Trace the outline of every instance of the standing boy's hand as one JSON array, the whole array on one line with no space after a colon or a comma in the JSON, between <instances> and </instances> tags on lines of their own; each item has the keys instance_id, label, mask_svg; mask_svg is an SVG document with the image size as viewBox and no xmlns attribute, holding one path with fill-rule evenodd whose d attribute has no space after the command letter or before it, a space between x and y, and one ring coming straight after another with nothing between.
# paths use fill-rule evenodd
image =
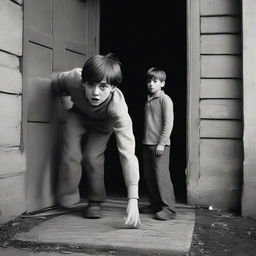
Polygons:
<instances>
[{"instance_id":1,"label":"standing boy's hand","mask_svg":"<svg viewBox=\"0 0 256 256\"><path fill-rule=\"evenodd\" d=\"M126 225L136 228L139 228L140 223L140 219L138 205L138 199L132 199L134 198L130 199L129 199L126 211L125 224Z\"/></svg>"},{"instance_id":2,"label":"standing boy's hand","mask_svg":"<svg viewBox=\"0 0 256 256\"><path fill-rule=\"evenodd\" d=\"M156 148L156 156L160 156L164 154L164 150L165 146L163 145L158 144Z\"/></svg>"}]
</instances>

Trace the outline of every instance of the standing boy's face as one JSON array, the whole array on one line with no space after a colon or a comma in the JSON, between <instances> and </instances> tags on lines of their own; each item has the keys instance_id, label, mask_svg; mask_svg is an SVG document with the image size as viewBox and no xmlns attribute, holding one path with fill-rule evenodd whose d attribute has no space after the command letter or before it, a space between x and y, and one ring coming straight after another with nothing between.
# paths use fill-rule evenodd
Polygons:
<instances>
[{"instance_id":1,"label":"standing boy's face","mask_svg":"<svg viewBox=\"0 0 256 256\"><path fill-rule=\"evenodd\" d=\"M158 79L156 79L152 78L152 79L147 81L147 87L150 94L155 94L161 91L161 88L164 87L165 83L164 81L162 82Z\"/></svg>"},{"instance_id":2,"label":"standing boy's face","mask_svg":"<svg viewBox=\"0 0 256 256\"><path fill-rule=\"evenodd\" d=\"M83 85L85 89L85 93L87 98L89 102L92 106L97 106L104 102L109 96L112 91L113 91L114 87L109 84L107 84L105 80L100 81L102 82L97 83L91 82L87 82L83 83Z\"/></svg>"}]
</instances>

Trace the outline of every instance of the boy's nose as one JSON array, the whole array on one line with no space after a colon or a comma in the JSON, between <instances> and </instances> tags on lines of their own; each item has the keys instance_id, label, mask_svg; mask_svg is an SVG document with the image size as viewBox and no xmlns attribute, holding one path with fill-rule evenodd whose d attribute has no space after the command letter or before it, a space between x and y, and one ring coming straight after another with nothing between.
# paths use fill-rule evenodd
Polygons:
<instances>
[{"instance_id":1,"label":"boy's nose","mask_svg":"<svg viewBox=\"0 0 256 256\"><path fill-rule=\"evenodd\" d=\"M93 92L92 90L93 95L98 95L99 93L99 89L97 85L95 87L94 85Z\"/></svg>"}]
</instances>

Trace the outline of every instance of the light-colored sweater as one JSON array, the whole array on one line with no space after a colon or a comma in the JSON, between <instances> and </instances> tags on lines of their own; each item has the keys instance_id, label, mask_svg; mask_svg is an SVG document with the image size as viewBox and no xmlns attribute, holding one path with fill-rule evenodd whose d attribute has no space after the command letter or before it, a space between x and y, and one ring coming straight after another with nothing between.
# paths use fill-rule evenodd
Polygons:
<instances>
[{"instance_id":1,"label":"light-colored sweater","mask_svg":"<svg viewBox=\"0 0 256 256\"><path fill-rule=\"evenodd\" d=\"M162 91L152 96L148 96L147 101L145 104L145 114L144 131L143 144L148 145L170 145L170 136L172 131L174 115L173 114L173 104L171 98Z\"/></svg>"},{"instance_id":2,"label":"light-colored sweater","mask_svg":"<svg viewBox=\"0 0 256 256\"><path fill-rule=\"evenodd\" d=\"M114 131L115 136L120 157L120 160L127 189L128 194L128 198L138 198L138 193L139 171L138 160L135 154L135 140L133 132L132 122L128 112L127 104L122 93L118 88L114 88L107 100L98 106L92 106L89 102L85 94L85 91L82 85L81 74L81 68L77 68L70 71L58 73L52 75L52 86L54 90L58 95L62 96L66 95L71 96L71 100L73 101L73 108L82 115L83 119L87 121L88 126L107 133Z\"/></svg>"}]
</instances>

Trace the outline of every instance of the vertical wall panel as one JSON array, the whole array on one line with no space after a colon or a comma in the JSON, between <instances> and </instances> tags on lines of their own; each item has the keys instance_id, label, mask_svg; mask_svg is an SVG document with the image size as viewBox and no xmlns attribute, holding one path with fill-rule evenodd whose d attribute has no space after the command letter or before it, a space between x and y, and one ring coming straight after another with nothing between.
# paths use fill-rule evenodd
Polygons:
<instances>
[{"instance_id":1,"label":"vertical wall panel","mask_svg":"<svg viewBox=\"0 0 256 256\"><path fill-rule=\"evenodd\" d=\"M199 86L200 96L198 105L190 106L199 108L199 118L195 119L199 124L200 139L198 145L194 145L193 149L188 148L198 154L193 157L199 158L199 164L198 169L190 169L189 174L197 175L197 181L193 183L194 187L188 186L193 191L189 193L192 197L189 201L195 204L212 205L218 208L227 209L240 207L243 149L241 141L242 137L242 83L241 32L241 0L200 0L200 9L199 13L194 9L195 20L200 19L199 50L190 63L190 69L197 67L197 60L200 59L200 81L196 84L194 80L189 81L193 83L190 87ZM189 1L191 10L198 4L193 1ZM190 40L196 43L198 39L190 35ZM196 78L199 74L191 72L192 77ZM188 52L195 52L190 46L189 44ZM190 109L189 115L197 110ZM192 96L197 97L192 92Z\"/></svg>"}]
</instances>

